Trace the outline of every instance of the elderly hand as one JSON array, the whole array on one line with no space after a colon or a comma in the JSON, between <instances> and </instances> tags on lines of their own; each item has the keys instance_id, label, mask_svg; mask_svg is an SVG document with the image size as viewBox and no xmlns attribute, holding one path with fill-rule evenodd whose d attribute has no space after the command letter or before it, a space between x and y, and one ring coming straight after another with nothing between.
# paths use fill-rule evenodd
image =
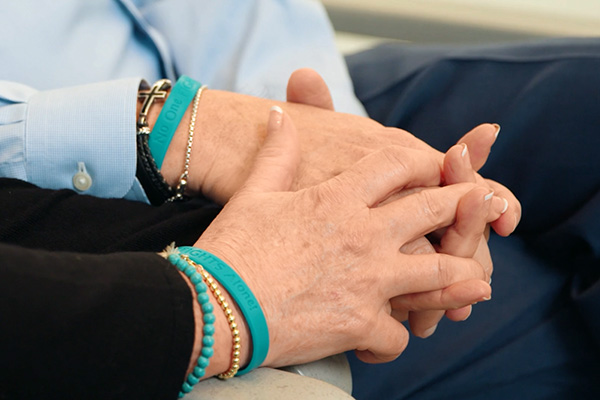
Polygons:
<instances>
[{"instance_id":1,"label":"elderly hand","mask_svg":"<svg viewBox=\"0 0 600 400\"><path fill-rule=\"evenodd\" d=\"M496 232L505 237L515 229L520 219L521 211L520 203L508 189L494 181L484 179L476 173L485 163L499 132L499 125L484 124L475 128L459 140L460 146L456 146L448 151L443 160L444 184L463 182L476 182L487 187L499 197L504 199L504 207L500 217L487 219ZM443 241L434 248L426 238L420 238L403 246L401 250L409 254L417 252L422 254L437 251L448 254L473 257L483 264L490 275L493 269L488 247L482 231L488 234L489 229L477 215L482 216L482 200L480 196L471 200L465 199L457 214L457 222L445 237ZM288 85L288 100L326 109L334 110L328 87L315 72L310 70L299 70L293 74ZM444 311L418 311L418 306L412 305L417 296L411 295L396 299L393 313L399 321L409 320L413 334L423 337L428 337L434 332L440 319L444 316ZM478 291L488 299L489 294L484 295L485 288L465 282L454 287L445 293L430 293L429 296L446 296L449 301L451 295L457 296L456 300L457 304L464 294ZM445 315L456 322L464 320L471 314L471 306L446 310ZM406 141L405 146L434 150L417 139ZM390 129L394 135L406 131ZM404 193L398 193L395 197L401 197Z\"/></svg>"},{"instance_id":2,"label":"elderly hand","mask_svg":"<svg viewBox=\"0 0 600 400\"><path fill-rule=\"evenodd\" d=\"M462 281L479 281L486 286L489 278L482 265L473 259L440 254L410 255L398 251L403 245L436 230L453 224L460 202L469 194L488 190L473 183L465 183L422 190L383 205L378 205L393 193L404 189L440 186L440 166L435 153L397 146L387 147L369 155L347 170L321 184L294 192L288 191L293 187L300 157L295 129L289 115L271 111L268 135L247 181L195 244L221 258L236 270L254 292L264 310L271 336L271 347L264 365L275 366L306 362L354 348L360 358L370 362L390 361L403 352L409 335L403 325L391 316L390 299L410 293L424 293L444 289ZM428 308L443 309L463 306L482 299L466 295L461 304L451 304L442 296L424 299Z\"/></svg>"},{"instance_id":3,"label":"elderly hand","mask_svg":"<svg viewBox=\"0 0 600 400\"><path fill-rule=\"evenodd\" d=\"M384 127L371 119L353 115L334 112L328 88L319 75L312 70L301 69L291 75L288 85L288 103L278 103L294 120L299 134L301 151L298 172L292 184L293 191L318 184L346 170L366 155L390 145L396 145L432 152L441 165L443 158L442 154L404 130ZM263 116L274 101L217 90L206 90L202 98L196 124L196 137L192 152L189 183L188 187L190 194L201 192L218 203L225 204L245 181L266 132ZM182 170L187 138L189 111L184 117L170 145L163 164L162 173L172 186L176 185ZM500 235L508 235L513 231L518 221L518 201L509 191L492 181L486 183L509 201L508 212L491 225ZM479 151L479 143L486 140L485 135L472 135L468 144L472 151ZM150 110L149 120L151 127L160 109L156 107ZM479 131L494 129L492 125L486 124ZM478 176L478 182L484 179Z\"/></svg>"}]
</instances>

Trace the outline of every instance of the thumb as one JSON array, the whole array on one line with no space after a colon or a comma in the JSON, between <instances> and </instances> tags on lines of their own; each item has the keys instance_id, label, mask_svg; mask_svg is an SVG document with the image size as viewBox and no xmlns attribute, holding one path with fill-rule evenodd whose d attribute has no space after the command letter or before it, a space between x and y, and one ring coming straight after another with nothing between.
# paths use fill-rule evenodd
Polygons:
<instances>
[{"instance_id":1,"label":"thumb","mask_svg":"<svg viewBox=\"0 0 600 400\"><path fill-rule=\"evenodd\" d=\"M273 106L270 111L266 137L256 159L252 170L241 191L248 192L262 192L285 191L289 190L296 176L300 158L299 144L296 129L290 117L278 106Z\"/></svg>"},{"instance_id":2,"label":"thumb","mask_svg":"<svg viewBox=\"0 0 600 400\"><path fill-rule=\"evenodd\" d=\"M293 72L289 79L287 87L287 102L303 104L334 111L333 101L328 87L322 77L314 70L307 68L303 68Z\"/></svg>"}]
</instances>

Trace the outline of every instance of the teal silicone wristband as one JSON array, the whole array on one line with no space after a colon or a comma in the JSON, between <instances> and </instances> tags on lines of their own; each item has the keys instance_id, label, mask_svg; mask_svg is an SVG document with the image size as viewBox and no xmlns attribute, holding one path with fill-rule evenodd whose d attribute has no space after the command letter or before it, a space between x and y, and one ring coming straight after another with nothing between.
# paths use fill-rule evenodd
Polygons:
<instances>
[{"instance_id":1,"label":"teal silicone wristband","mask_svg":"<svg viewBox=\"0 0 600 400\"><path fill-rule=\"evenodd\" d=\"M244 368L238 371L237 375L242 375L261 365L268 353L269 347L269 335L268 328L264 314L257 300L250 289L237 273L223 261L217 257L201 249L187 246L177 248L181 253L187 255L190 259L204 267L229 293L236 302L242 312L250 331L253 349L251 359L248 365Z\"/></svg>"},{"instance_id":2,"label":"teal silicone wristband","mask_svg":"<svg viewBox=\"0 0 600 400\"><path fill-rule=\"evenodd\" d=\"M177 81L166 100L149 137L148 144L150 151L158 169L160 169L169 145L180 122L188 107L201 85L202 84L184 75L182 75Z\"/></svg>"}]
</instances>

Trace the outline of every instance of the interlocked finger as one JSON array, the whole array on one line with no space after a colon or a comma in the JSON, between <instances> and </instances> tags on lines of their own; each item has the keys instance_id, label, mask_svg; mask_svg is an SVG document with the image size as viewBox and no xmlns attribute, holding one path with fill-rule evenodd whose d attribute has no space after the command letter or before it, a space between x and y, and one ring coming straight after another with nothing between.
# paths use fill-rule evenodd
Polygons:
<instances>
[{"instance_id":1,"label":"interlocked finger","mask_svg":"<svg viewBox=\"0 0 600 400\"><path fill-rule=\"evenodd\" d=\"M382 226L388 226L392 234L398 238L402 244L426 235L440 228L449 226L454 223L456 216L456 211L460 198L476 186L473 184L465 183L439 188L433 188L422 190L389 203L374 210L373 214L381 220Z\"/></svg>"},{"instance_id":2,"label":"interlocked finger","mask_svg":"<svg viewBox=\"0 0 600 400\"><path fill-rule=\"evenodd\" d=\"M414 255L409 256L398 253L396 264L379 269L379 279L382 285L383 293L387 299L410 293L425 292L439 290L461 281L476 279L485 280L487 276L481 264L472 259L458 257L442 254Z\"/></svg>"},{"instance_id":3,"label":"interlocked finger","mask_svg":"<svg viewBox=\"0 0 600 400\"><path fill-rule=\"evenodd\" d=\"M406 187L427 186L438 186L441 181L441 171L439 161L436 155L429 152L397 146L389 146L363 158L350 169L344 172L325 184L333 185L331 189L344 194L348 198L354 198L371 208L395 192Z\"/></svg>"}]
</instances>

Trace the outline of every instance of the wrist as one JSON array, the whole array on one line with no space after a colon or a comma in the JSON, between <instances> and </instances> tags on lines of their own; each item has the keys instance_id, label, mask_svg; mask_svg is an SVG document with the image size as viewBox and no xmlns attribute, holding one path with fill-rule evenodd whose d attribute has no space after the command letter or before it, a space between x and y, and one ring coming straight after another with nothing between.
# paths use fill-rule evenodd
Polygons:
<instances>
[{"instance_id":1,"label":"wrist","mask_svg":"<svg viewBox=\"0 0 600 400\"><path fill-rule=\"evenodd\" d=\"M160 171L168 185L173 188L177 187L184 169L185 159L193 104L190 103L177 127L166 152ZM202 146L202 136L204 127L196 119L196 124L194 144L192 149L189 174L185 194L189 196L196 196L201 194L201 179L199 176L200 171L196 168L195 158L198 156L198 147ZM155 109L153 115L149 116L149 123L151 130L162 108ZM198 114L203 113L202 106L203 100L199 103ZM203 98L208 90L204 89Z\"/></svg>"},{"instance_id":2,"label":"wrist","mask_svg":"<svg viewBox=\"0 0 600 400\"><path fill-rule=\"evenodd\" d=\"M215 321L214 325L215 329L214 338L215 341L213 346L214 354L206 371L205 378L211 377L228 370L231 362L232 337L230 328L225 316L212 295L209 300L214 308ZM190 289L190 298L193 303L193 309L195 324L195 330L194 343L186 375L190 374L194 368L201 353L204 322L203 321L203 315L199 304L196 300L196 292L190 280L181 270L180 274ZM221 291L233 312L236 317L236 323L237 323L242 345L240 351L240 365L243 366L248 363L251 349L250 344L250 335L248 329L241 312L236 303L227 292L221 286Z\"/></svg>"},{"instance_id":3,"label":"wrist","mask_svg":"<svg viewBox=\"0 0 600 400\"><path fill-rule=\"evenodd\" d=\"M193 151L190 169L194 175L194 187L206 197L220 204L225 204L246 180L266 134L267 119L270 107L273 105L273 101L240 94L217 90L210 90L205 93L198 112L197 120L198 142Z\"/></svg>"}]
</instances>

